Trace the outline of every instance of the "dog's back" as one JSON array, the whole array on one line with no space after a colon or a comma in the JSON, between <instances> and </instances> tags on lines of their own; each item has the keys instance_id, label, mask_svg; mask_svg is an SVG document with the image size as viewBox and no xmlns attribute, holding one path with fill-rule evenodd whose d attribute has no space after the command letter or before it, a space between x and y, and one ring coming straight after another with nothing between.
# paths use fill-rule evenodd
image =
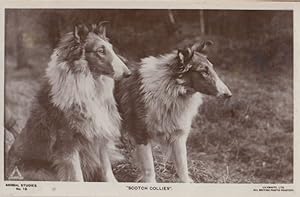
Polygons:
<instances>
[{"instance_id":1,"label":"dog's back","mask_svg":"<svg viewBox=\"0 0 300 197\"><path fill-rule=\"evenodd\" d=\"M146 110L144 100L143 100L141 88L142 84L142 79L139 72L138 67L132 71L132 75L130 77L120 80L116 82L115 92L115 96L119 111L122 119L121 128L121 132L124 134L129 133L129 137L134 136L135 140L142 144L145 144L149 138L147 131L146 133L147 128L145 122Z\"/></svg>"},{"instance_id":2,"label":"dog's back","mask_svg":"<svg viewBox=\"0 0 300 197\"><path fill-rule=\"evenodd\" d=\"M49 86L44 85L39 92L33 103L31 114L24 128L17 137L8 153L8 166L7 172L10 173L16 166L21 171L23 176L25 180L35 180L35 177L39 177L43 180L50 180L55 179L55 175L51 173L52 169L52 165L50 161L50 151L56 139L55 132L60 125L65 124L63 119L64 117L62 113L50 103L49 97ZM44 176L38 173L48 172L43 174ZM40 171L38 170L43 169Z\"/></svg>"}]
</instances>

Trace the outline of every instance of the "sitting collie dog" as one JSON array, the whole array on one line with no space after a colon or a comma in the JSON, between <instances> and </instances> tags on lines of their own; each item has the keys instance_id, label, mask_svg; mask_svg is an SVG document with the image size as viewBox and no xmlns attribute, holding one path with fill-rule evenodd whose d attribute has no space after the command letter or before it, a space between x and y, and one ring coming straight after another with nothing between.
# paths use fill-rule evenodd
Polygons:
<instances>
[{"instance_id":1,"label":"sitting collie dog","mask_svg":"<svg viewBox=\"0 0 300 197\"><path fill-rule=\"evenodd\" d=\"M74 31L63 36L53 54L46 70L46 79L33 104L31 115L24 128L16 139L8 154L7 171L8 176L17 167L22 176L27 180L70 181L105 181L112 182L116 181L111 168L111 161L120 155L114 145L120 136L119 128L121 121L113 94L114 80L130 74L129 70L116 54L106 36L105 23L101 22L97 25L92 25L88 27L84 25L75 26Z\"/></svg>"},{"instance_id":2,"label":"sitting collie dog","mask_svg":"<svg viewBox=\"0 0 300 197\"><path fill-rule=\"evenodd\" d=\"M232 95L227 86L223 83L214 70L213 66L205 54L206 47L212 44L211 40L194 44L191 48L187 48L180 50L158 57L150 57L142 59L140 65L129 78L123 79L116 84L115 95L120 113L123 120L122 125L130 140L136 147L136 157L142 172L142 176L137 180L145 182L156 182L151 144L155 142L169 148L168 152L171 153L171 157L174 161L179 178L183 182L193 182L188 173L186 142L190 131L193 118L198 113L198 108L202 102L202 94L224 97L228 98Z\"/></svg>"}]
</instances>

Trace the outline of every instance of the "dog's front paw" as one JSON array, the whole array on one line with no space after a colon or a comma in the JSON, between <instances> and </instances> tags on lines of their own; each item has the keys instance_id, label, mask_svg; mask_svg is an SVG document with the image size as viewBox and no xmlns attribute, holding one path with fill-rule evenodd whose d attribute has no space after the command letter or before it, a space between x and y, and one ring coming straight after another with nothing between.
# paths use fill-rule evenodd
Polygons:
<instances>
[{"instance_id":1,"label":"dog's front paw","mask_svg":"<svg viewBox=\"0 0 300 197\"><path fill-rule=\"evenodd\" d=\"M184 178L181 180L183 183L194 183L193 179L189 176Z\"/></svg>"},{"instance_id":2,"label":"dog's front paw","mask_svg":"<svg viewBox=\"0 0 300 197\"><path fill-rule=\"evenodd\" d=\"M114 175L112 174L107 174L107 175L103 177L103 181L106 182L114 183L118 183L118 182Z\"/></svg>"},{"instance_id":3,"label":"dog's front paw","mask_svg":"<svg viewBox=\"0 0 300 197\"><path fill-rule=\"evenodd\" d=\"M155 176L146 176L142 175L138 177L135 182L141 182L152 183L156 183L156 181Z\"/></svg>"}]
</instances>

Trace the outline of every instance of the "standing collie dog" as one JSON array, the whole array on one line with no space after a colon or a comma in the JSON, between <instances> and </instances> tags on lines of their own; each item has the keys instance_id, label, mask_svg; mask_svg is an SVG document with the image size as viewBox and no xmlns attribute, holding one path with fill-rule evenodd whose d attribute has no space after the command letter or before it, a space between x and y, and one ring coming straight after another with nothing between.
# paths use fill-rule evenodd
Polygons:
<instances>
[{"instance_id":1,"label":"standing collie dog","mask_svg":"<svg viewBox=\"0 0 300 197\"><path fill-rule=\"evenodd\" d=\"M76 26L73 32L67 34L63 37L52 55L46 71L46 82L39 92L33 105L31 115L22 131L13 144L8 155L8 175L12 173L12 170L18 168L25 180L89 181L98 180L101 174L101 181L116 181L111 168L111 158L119 155L115 148L115 143L119 136L120 118L113 93L114 85L114 79L118 79L123 75L129 75L130 71L115 53L105 34L105 27L103 22L89 28L82 25Z\"/></svg>"},{"instance_id":2,"label":"standing collie dog","mask_svg":"<svg viewBox=\"0 0 300 197\"><path fill-rule=\"evenodd\" d=\"M193 182L188 173L186 145L186 141L190 131L193 118L197 113L198 109L202 102L202 94L225 97L230 97L231 93L227 86L223 83L214 70L212 65L209 61L204 53L206 47L212 44L211 40L202 43L196 44L191 47L158 57L150 57L142 59L140 67L135 71L131 77L120 81L116 86L116 98L123 122L122 122L124 130L128 133L130 138L136 146L137 157L142 173L140 180L147 182L156 182L155 176L151 142L159 143L170 148L171 155L174 160L177 172L182 182Z\"/></svg>"}]
</instances>

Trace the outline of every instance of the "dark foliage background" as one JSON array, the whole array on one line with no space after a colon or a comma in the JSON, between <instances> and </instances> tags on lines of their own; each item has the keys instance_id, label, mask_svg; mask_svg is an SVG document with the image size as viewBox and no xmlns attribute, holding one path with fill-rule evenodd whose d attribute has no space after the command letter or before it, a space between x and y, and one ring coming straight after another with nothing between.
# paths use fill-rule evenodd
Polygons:
<instances>
[{"instance_id":1,"label":"dark foliage background","mask_svg":"<svg viewBox=\"0 0 300 197\"><path fill-rule=\"evenodd\" d=\"M51 53L61 35L72 30L74 25L80 23L94 23L104 20L110 21L108 33L112 43L118 52L129 60L129 65L143 57L151 55L158 55L190 44L205 39L212 39L215 44L210 51L209 58L214 64L215 68L221 77L233 92L233 98L225 103L214 98L207 97L194 122L192 132L188 141L189 168L191 175L196 182L229 183L293 183L293 24L292 11L223 10L43 10L19 10L7 9L5 17L6 26L5 33L6 75L5 100L6 152L14 139L13 134L20 132L28 117L30 109L31 101L39 87L39 82L42 77ZM122 150L126 156L126 160L114 165L115 174L120 181L134 181L139 173L129 153L133 151L123 147ZM159 182L176 182L177 178L172 162L163 162L164 154L157 147L156 164L157 178Z\"/></svg>"}]
</instances>

